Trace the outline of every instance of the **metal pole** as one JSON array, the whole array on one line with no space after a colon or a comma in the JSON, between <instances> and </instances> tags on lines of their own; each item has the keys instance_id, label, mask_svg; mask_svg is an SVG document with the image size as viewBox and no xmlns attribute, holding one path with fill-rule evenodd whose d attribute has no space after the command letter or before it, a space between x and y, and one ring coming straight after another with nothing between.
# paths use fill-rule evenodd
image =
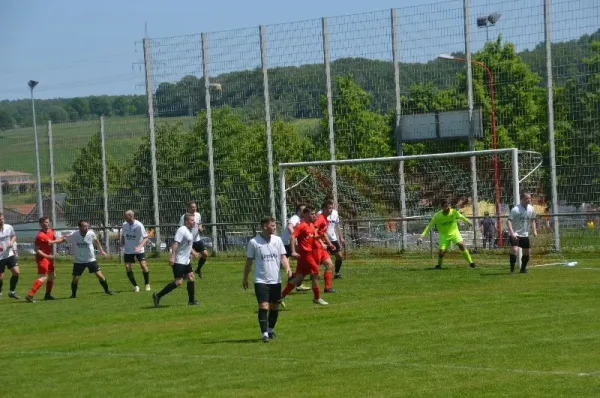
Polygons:
<instances>
[{"instance_id":1,"label":"metal pole","mask_svg":"<svg viewBox=\"0 0 600 398\"><path fill-rule=\"evenodd\" d=\"M287 226L287 213L286 194L285 173L285 169L281 166L279 166L280 190L280 209L281 223L282 229L281 234Z\"/></svg>"},{"instance_id":2,"label":"metal pole","mask_svg":"<svg viewBox=\"0 0 600 398\"><path fill-rule=\"evenodd\" d=\"M212 232L213 246L213 255L218 252L217 230L216 197L215 176L214 157L213 140L212 125L211 102L210 87L210 83L208 65L207 37L206 33L202 33L201 37L203 78L204 76L205 90L206 116L207 122L207 140L209 164L209 176L210 192L211 214Z\"/></svg>"},{"instance_id":3,"label":"metal pole","mask_svg":"<svg viewBox=\"0 0 600 398\"><path fill-rule=\"evenodd\" d=\"M552 60L550 30L550 0L544 0L544 20L545 40L546 60L547 82L547 101L548 123L549 156L550 164L552 214L558 214L559 210L558 203L555 144L554 129L553 96L553 85ZM559 223L558 216L553 216L553 230L554 250L559 251L561 250Z\"/></svg>"},{"instance_id":4,"label":"metal pole","mask_svg":"<svg viewBox=\"0 0 600 398\"><path fill-rule=\"evenodd\" d=\"M514 205L517 205L520 201L520 193L519 172L518 153L518 149L513 149L511 154L512 160L512 179L513 189ZM522 250L523 249L519 248L517 254L517 263L520 267L522 256ZM500 235L499 244L502 240ZM501 228L499 225L499 231Z\"/></svg>"},{"instance_id":5,"label":"metal pole","mask_svg":"<svg viewBox=\"0 0 600 398\"><path fill-rule=\"evenodd\" d=\"M108 234L109 232L107 228L109 224L108 203L108 193L107 172L106 161L105 138L105 133L104 116L100 116L100 126L101 148L102 171L103 187L103 193L104 215L104 231L106 251L107 254L110 254L110 243Z\"/></svg>"},{"instance_id":6,"label":"metal pole","mask_svg":"<svg viewBox=\"0 0 600 398\"><path fill-rule=\"evenodd\" d=\"M37 192L38 210L38 214L39 218L44 217L42 195L41 180L40 165L37 126L35 108L33 93L33 87L30 86L32 107L33 119L34 140L35 146L36 167L37 179Z\"/></svg>"},{"instance_id":7,"label":"metal pole","mask_svg":"<svg viewBox=\"0 0 600 398\"><path fill-rule=\"evenodd\" d=\"M259 29L261 56L261 61L263 77L265 112L265 121L267 144L267 159L269 182L269 191L270 209L272 217L276 217L275 186L274 182L273 159L272 136L271 123L269 89L268 74L267 57L266 42L265 38L266 28L260 24Z\"/></svg>"},{"instance_id":8,"label":"metal pole","mask_svg":"<svg viewBox=\"0 0 600 398\"><path fill-rule=\"evenodd\" d=\"M149 43L149 39L145 38L143 40L146 91L148 106L148 119L150 139L151 162L153 193L153 202L155 231L156 247L160 247L160 219L158 191L157 170L155 131L152 79L150 52Z\"/></svg>"},{"instance_id":9,"label":"metal pole","mask_svg":"<svg viewBox=\"0 0 600 398\"><path fill-rule=\"evenodd\" d=\"M56 207L55 184L55 172L54 167L53 144L52 127L52 123L49 119L48 124L48 131L49 153L50 179L51 201L51 226L54 231L56 228ZM53 254L56 255L56 245L52 245L53 247Z\"/></svg>"},{"instance_id":10,"label":"metal pole","mask_svg":"<svg viewBox=\"0 0 600 398\"><path fill-rule=\"evenodd\" d=\"M391 24L392 54L394 69L395 98L396 104L395 130L396 130L395 136L397 137L397 156L403 156L403 145L400 127L401 113L400 78L399 71L399 63L397 29L397 13L396 9L391 9ZM399 161L399 180L400 202L401 232L402 230L401 243L401 251L405 251L407 247L407 223L405 219L407 215L406 206L406 190L404 166L404 161Z\"/></svg>"},{"instance_id":11,"label":"metal pole","mask_svg":"<svg viewBox=\"0 0 600 398\"><path fill-rule=\"evenodd\" d=\"M473 110L474 110L473 87L471 48L471 36L470 9L469 0L463 0L464 32L465 47L467 74L467 93L469 116L469 150L475 151L474 125ZM479 205L477 175L477 160L476 156L470 156L471 177L472 191L472 210L475 218L479 216ZM478 218L473 219L473 230L474 248L477 249Z\"/></svg>"},{"instance_id":12,"label":"metal pole","mask_svg":"<svg viewBox=\"0 0 600 398\"><path fill-rule=\"evenodd\" d=\"M328 122L330 148L330 160L335 160L335 137L334 130L332 88L330 61L328 38L327 19L323 17L322 20L323 48L325 68L326 78L327 104ZM338 208L338 201L337 182L336 169L335 165L331 165L332 193L335 208Z\"/></svg>"}]
</instances>

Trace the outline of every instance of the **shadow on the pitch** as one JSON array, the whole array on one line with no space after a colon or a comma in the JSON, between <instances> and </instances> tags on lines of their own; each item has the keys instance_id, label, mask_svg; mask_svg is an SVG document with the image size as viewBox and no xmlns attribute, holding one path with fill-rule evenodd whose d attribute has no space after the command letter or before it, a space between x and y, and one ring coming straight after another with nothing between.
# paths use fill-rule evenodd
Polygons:
<instances>
[{"instance_id":1,"label":"shadow on the pitch","mask_svg":"<svg viewBox=\"0 0 600 398\"><path fill-rule=\"evenodd\" d=\"M481 273L482 278L483 277L494 276L505 276L507 277L511 275L507 272L487 272L485 273Z\"/></svg>"},{"instance_id":2,"label":"shadow on the pitch","mask_svg":"<svg viewBox=\"0 0 600 398\"><path fill-rule=\"evenodd\" d=\"M162 305L162 304L158 307L154 307L154 305L147 306L141 307L141 309L146 310L158 310L166 308L170 308L172 306L170 305Z\"/></svg>"},{"instance_id":3,"label":"shadow on the pitch","mask_svg":"<svg viewBox=\"0 0 600 398\"><path fill-rule=\"evenodd\" d=\"M248 339L229 339L213 340L200 342L200 344L221 344L225 343L234 344L248 344L259 343L263 342L261 340L256 338L250 339L246 338Z\"/></svg>"}]
</instances>

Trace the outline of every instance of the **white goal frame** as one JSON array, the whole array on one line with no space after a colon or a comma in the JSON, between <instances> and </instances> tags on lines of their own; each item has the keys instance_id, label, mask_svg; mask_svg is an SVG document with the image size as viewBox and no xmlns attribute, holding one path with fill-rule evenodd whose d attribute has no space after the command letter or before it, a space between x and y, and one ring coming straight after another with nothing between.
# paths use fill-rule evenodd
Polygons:
<instances>
[{"instance_id":1,"label":"white goal frame","mask_svg":"<svg viewBox=\"0 0 600 398\"><path fill-rule=\"evenodd\" d=\"M512 179L513 196L518 201L520 194L520 183L540 167L542 163L538 164L524 176L520 179L519 172L519 161L518 157L519 153L538 153L533 151L525 151L514 148L503 148L503 149L471 151L441 153L374 158L369 158L338 160L279 163L280 201L280 219L282 230L287 227L287 209L285 173L287 169L297 167L322 166L331 166L332 170L332 175L334 175L335 166L340 165L347 165L369 163L385 163L396 162L400 163L400 170L404 170L403 164L405 161L438 158L463 158L476 157L486 155L495 155L507 153L511 153ZM401 213L403 249L406 247L406 224L408 219L406 215L405 190L404 175L400 176L400 189L399 196ZM295 183L291 188L295 187L299 183ZM334 200L338 197L334 193ZM336 208L339 203L335 203Z\"/></svg>"}]
</instances>

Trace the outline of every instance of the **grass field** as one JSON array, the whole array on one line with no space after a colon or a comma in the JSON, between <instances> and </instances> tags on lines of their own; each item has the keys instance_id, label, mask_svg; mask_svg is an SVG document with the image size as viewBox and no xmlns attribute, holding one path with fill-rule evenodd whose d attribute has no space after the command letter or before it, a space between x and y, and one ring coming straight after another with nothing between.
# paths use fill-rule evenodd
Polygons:
<instances>
[{"instance_id":1,"label":"grass field","mask_svg":"<svg viewBox=\"0 0 600 398\"><path fill-rule=\"evenodd\" d=\"M329 307L314 307L310 294L297 293L289 297L287 309L281 313L277 327L278 339L268 344L260 343L253 291L241 290L243 261L212 259L205 265L205 278L197 283L198 307L188 307L185 289L179 289L162 299L162 308L153 309L150 292L133 293L121 265L105 259L101 264L111 287L120 294L106 297L94 276L83 275L77 299L69 299L70 262L59 262L54 302L39 301L35 304L7 299L7 280L0 306L3 315L0 357L0 396L63 397L104 396L311 396L597 396L600 379L600 308L597 304L600 269L598 256L570 258L579 261L578 267L533 267L527 275L508 276L505 256L476 256L480 269L465 269L462 260L454 252L443 271L430 270L432 259L423 257L347 262L342 270L346 279L333 281L338 293L325 296ZM150 260L153 290L158 290L172 278L164 258ZM22 276L17 292L25 294L34 279L32 261L21 260Z\"/></svg>"}]
</instances>

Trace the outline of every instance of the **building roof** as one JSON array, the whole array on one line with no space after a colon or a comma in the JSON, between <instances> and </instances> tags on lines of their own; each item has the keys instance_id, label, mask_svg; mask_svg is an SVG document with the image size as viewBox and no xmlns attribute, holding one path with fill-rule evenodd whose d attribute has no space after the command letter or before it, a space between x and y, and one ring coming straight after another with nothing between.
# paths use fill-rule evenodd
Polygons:
<instances>
[{"instance_id":1,"label":"building roof","mask_svg":"<svg viewBox=\"0 0 600 398\"><path fill-rule=\"evenodd\" d=\"M14 204L6 206L5 207L5 208L12 211L20 214L24 216L30 215L32 211L36 208L37 204Z\"/></svg>"},{"instance_id":2,"label":"building roof","mask_svg":"<svg viewBox=\"0 0 600 398\"><path fill-rule=\"evenodd\" d=\"M4 177L23 176L31 176L31 174L29 173L19 171L7 170L6 169L1 171L0 172L0 177Z\"/></svg>"}]
</instances>

